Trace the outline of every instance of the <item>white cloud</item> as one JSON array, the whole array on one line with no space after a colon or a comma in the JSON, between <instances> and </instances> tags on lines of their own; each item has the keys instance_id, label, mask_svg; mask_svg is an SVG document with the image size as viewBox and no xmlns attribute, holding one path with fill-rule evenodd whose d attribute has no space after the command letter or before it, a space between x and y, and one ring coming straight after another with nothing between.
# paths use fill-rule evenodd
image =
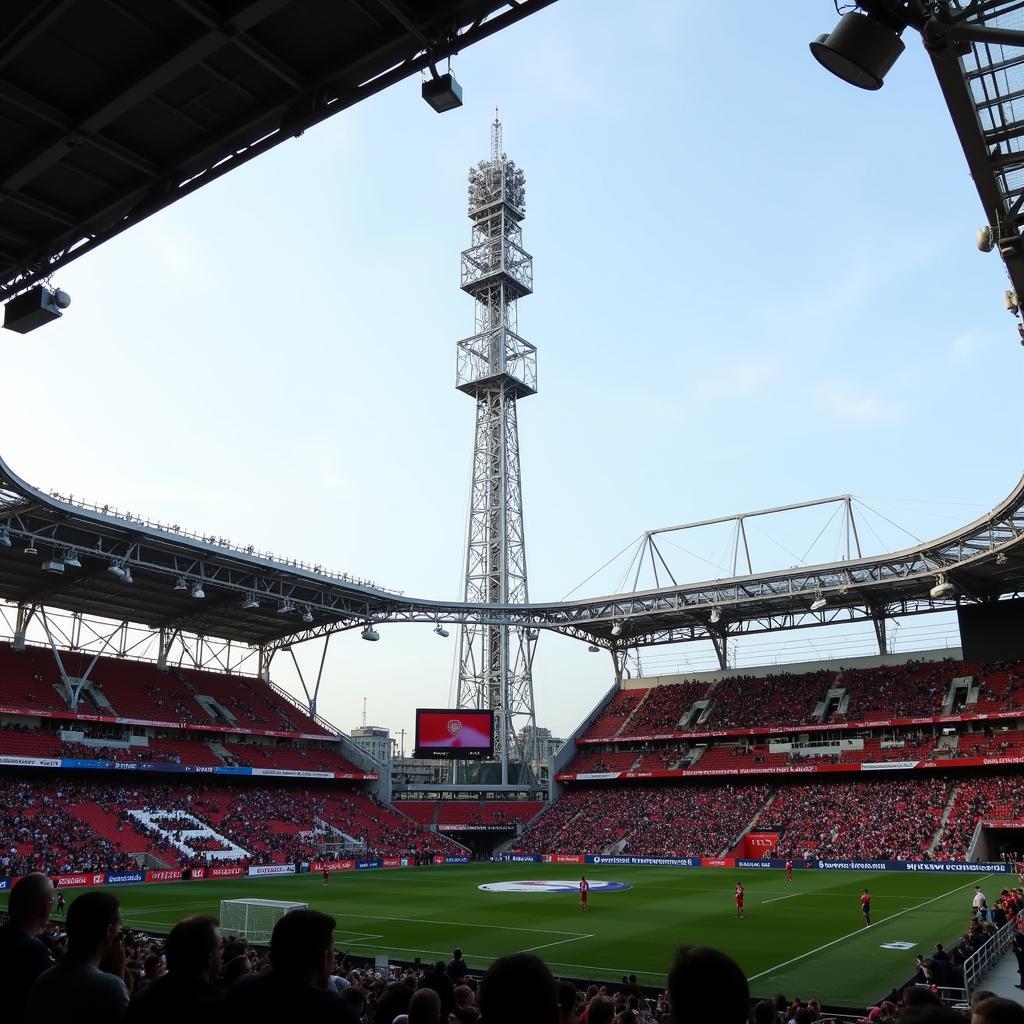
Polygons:
<instances>
[{"instance_id":1,"label":"white cloud","mask_svg":"<svg viewBox=\"0 0 1024 1024\"><path fill-rule=\"evenodd\" d=\"M905 411L901 403L895 401L888 397L868 392L853 385L845 384L826 384L819 390L818 403L822 409L836 419L864 423L877 423L901 419Z\"/></svg>"}]
</instances>

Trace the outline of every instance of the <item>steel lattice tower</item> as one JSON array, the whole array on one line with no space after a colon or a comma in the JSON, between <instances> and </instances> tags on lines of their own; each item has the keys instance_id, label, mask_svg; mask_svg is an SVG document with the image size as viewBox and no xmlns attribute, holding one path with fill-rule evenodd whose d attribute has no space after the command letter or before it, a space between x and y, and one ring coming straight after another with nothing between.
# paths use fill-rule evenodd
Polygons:
<instances>
[{"instance_id":1,"label":"steel lattice tower","mask_svg":"<svg viewBox=\"0 0 1024 1024\"><path fill-rule=\"evenodd\" d=\"M517 334L517 300L533 291L532 257L523 249L521 223L525 215L525 175L502 151L501 123L496 117L491 129L491 155L469 171L468 214L472 222L471 246L461 253L461 288L475 299L475 334L458 343L457 388L476 400L475 434L465 570L465 601L475 603L526 603L528 595L517 414L517 400L536 393L536 349ZM500 758L503 784L510 783L509 763L518 762L517 782L529 780L531 751L521 749L516 737L517 726L536 725L531 668L537 633L511 626L466 625L461 628L457 704L461 707L495 710L495 755Z\"/></svg>"}]
</instances>

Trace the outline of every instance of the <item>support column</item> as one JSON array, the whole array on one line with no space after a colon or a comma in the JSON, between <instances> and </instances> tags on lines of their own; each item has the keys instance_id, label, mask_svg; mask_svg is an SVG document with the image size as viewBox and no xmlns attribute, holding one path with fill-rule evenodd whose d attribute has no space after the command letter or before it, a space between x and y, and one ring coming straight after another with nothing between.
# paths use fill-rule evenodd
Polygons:
<instances>
[{"instance_id":1,"label":"support column","mask_svg":"<svg viewBox=\"0 0 1024 1024\"><path fill-rule=\"evenodd\" d=\"M720 670L724 671L729 668L728 659L728 635L727 631L713 630L709 630L709 637L712 642L719 662Z\"/></svg>"}]
</instances>

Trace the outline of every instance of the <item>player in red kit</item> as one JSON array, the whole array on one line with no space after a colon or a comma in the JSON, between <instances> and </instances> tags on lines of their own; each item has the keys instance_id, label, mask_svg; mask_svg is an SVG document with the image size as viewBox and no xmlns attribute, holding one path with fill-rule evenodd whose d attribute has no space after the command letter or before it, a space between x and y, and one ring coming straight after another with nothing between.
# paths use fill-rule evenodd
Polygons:
<instances>
[{"instance_id":1,"label":"player in red kit","mask_svg":"<svg viewBox=\"0 0 1024 1024\"><path fill-rule=\"evenodd\" d=\"M744 907L744 889L743 884L738 882L736 886L735 894L736 910L736 918L745 918Z\"/></svg>"},{"instance_id":2,"label":"player in red kit","mask_svg":"<svg viewBox=\"0 0 1024 1024\"><path fill-rule=\"evenodd\" d=\"M792 882L793 878L793 864L792 860L787 860L785 864L787 875L787 881Z\"/></svg>"},{"instance_id":3,"label":"player in red kit","mask_svg":"<svg viewBox=\"0 0 1024 1024\"><path fill-rule=\"evenodd\" d=\"M324 887L328 886L329 878L329 869L325 864L322 869L322 883Z\"/></svg>"},{"instance_id":4,"label":"player in red kit","mask_svg":"<svg viewBox=\"0 0 1024 1024\"><path fill-rule=\"evenodd\" d=\"M582 910L586 911L588 908L588 902L589 884L585 878L586 877L581 876L579 887L580 902Z\"/></svg>"},{"instance_id":5,"label":"player in red kit","mask_svg":"<svg viewBox=\"0 0 1024 1024\"><path fill-rule=\"evenodd\" d=\"M860 898L862 915L863 915L866 927L871 925L870 913L871 911L871 895L868 889L865 888Z\"/></svg>"}]
</instances>

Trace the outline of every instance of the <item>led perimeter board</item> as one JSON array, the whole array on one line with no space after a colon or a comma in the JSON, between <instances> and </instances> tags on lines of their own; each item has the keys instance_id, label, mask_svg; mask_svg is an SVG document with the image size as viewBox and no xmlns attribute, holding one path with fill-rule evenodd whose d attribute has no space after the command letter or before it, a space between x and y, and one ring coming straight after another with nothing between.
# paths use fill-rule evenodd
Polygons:
<instances>
[{"instance_id":1,"label":"led perimeter board","mask_svg":"<svg viewBox=\"0 0 1024 1024\"><path fill-rule=\"evenodd\" d=\"M462 709L417 709L414 756L418 758L489 759L493 757L494 745L493 734L494 714L492 710Z\"/></svg>"}]
</instances>

